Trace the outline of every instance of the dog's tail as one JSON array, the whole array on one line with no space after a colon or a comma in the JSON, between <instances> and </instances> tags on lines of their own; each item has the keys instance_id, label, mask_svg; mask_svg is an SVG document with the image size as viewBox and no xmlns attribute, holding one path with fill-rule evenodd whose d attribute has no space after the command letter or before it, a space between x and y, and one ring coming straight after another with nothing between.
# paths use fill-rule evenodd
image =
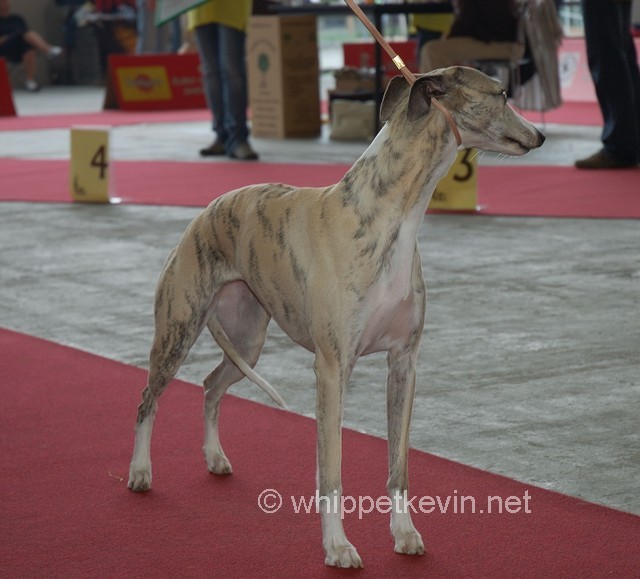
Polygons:
<instances>
[{"instance_id":1,"label":"dog's tail","mask_svg":"<svg viewBox=\"0 0 640 579\"><path fill-rule=\"evenodd\" d=\"M245 376L261 388L280 406L284 409L288 409L287 405L278 392L247 363L237 351L215 315L209 317L208 326L213 335L213 337L229 358Z\"/></svg>"}]
</instances>

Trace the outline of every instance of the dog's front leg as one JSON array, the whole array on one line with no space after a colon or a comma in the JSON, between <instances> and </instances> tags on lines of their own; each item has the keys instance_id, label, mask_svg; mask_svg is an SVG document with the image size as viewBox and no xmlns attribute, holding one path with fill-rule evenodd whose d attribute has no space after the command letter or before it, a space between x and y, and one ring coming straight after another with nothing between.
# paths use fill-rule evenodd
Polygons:
<instances>
[{"instance_id":1,"label":"dog's front leg","mask_svg":"<svg viewBox=\"0 0 640 579\"><path fill-rule=\"evenodd\" d=\"M391 519L391 532L395 541L394 550L399 553L414 554L424 554L423 540L413 524L408 499L408 460L409 432L415 389L415 375L416 346L409 349L389 351L388 358L387 411L388 425L389 468L388 491L392 502Z\"/></svg>"},{"instance_id":2,"label":"dog's front leg","mask_svg":"<svg viewBox=\"0 0 640 579\"><path fill-rule=\"evenodd\" d=\"M321 517L324 550L326 554L325 563L331 566L347 568L353 567L358 568L363 567L362 562L355 548L348 540L344 531L342 517L342 487L341 478L342 422L344 395L348 372L335 358L327 358L320 351L316 351L315 368L317 380L317 447L318 469L318 507Z\"/></svg>"}]
</instances>

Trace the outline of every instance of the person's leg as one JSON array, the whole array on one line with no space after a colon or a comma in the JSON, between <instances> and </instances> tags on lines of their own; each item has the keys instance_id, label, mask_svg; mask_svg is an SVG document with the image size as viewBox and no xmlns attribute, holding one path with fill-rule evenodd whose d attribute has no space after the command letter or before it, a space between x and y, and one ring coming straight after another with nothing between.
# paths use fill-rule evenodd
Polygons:
<instances>
[{"instance_id":1,"label":"person's leg","mask_svg":"<svg viewBox=\"0 0 640 579\"><path fill-rule=\"evenodd\" d=\"M145 44L146 32L148 24L146 10L146 0L136 0L136 29L137 35L135 52L138 54L143 54L146 50Z\"/></svg>"},{"instance_id":2,"label":"person's leg","mask_svg":"<svg viewBox=\"0 0 640 579\"><path fill-rule=\"evenodd\" d=\"M160 26L156 26L152 21L153 33L153 45L152 51L157 54L169 52L169 25L165 24Z\"/></svg>"},{"instance_id":3,"label":"person's leg","mask_svg":"<svg viewBox=\"0 0 640 579\"><path fill-rule=\"evenodd\" d=\"M632 111L636 112L631 114L629 121L632 125L635 125L636 133L635 147L636 157L636 161L640 163L640 68L638 64L638 56L635 44L634 39L631 33L631 9L624 15L630 19L625 25L625 30L629 32L624 37L625 52L632 91Z\"/></svg>"},{"instance_id":4,"label":"person's leg","mask_svg":"<svg viewBox=\"0 0 640 579\"><path fill-rule=\"evenodd\" d=\"M58 56L61 52L60 47L49 44L40 34L32 30L28 30L23 36L24 40L31 46L48 56Z\"/></svg>"},{"instance_id":5,"label":"person's leg","mask_svg":"<svg viewBox=\"0 0 640 579\"><path fill-rule=\"evenodd\" d=\"M25 80L25 88L29 91L35 92L40 88L35 79L36 75L37 57L36 49L27 43L22 36L17 36L2 45L1 55L14 64L21 64L24 70Z\"/></svg>"},{"instance_id":6,"label":"person's leg","mask_svg":"<svg viewBox=\"0 0 640 579\"><path fill-rule=\"evenodd\" d=\"M35 82L36 71L37 61L37 54L35 49L30 49L25 51L22 57L22 63L24 70L26 83L30 85Z\"/></svg>"},{"instance_id":7,"label":"person's leg","mask_svg":"<svg viewBox=\"0 0 640 579\"><path fill-rule=\"evenodd\" d=\"M169 34L168 25L156 26L154 9L150 8L145 0L137 0L136 6L137 8L136 29L137 35L135 50L136 54L155 54L167 52L169 44L168 45Z\"/></svg>"},{"instance_id":8,"label":"person's leg","mask_svg":"<svg viewBox=\"0 0 640 579\"><path fill-rule=\"evenodd\" d=\"M171 20L166 26L169 28L170 40L169 48L172 53L178 53L179 50L182 44L182 29L179 16Z\"/></svg>"},{"instance_id":9,"label":"person's leg","mask_svg":"<svg viewBox=\"0 0 640 579\"><path fill-rule=\"evenodd\" d=\"M246 44L246 34L242 31L220 24L219 31L220 37L219 64L220 70L224 111L224 125L227 137L225 147L228 154L242 158L255 158L248 149L244 155L238 152L238 146L247 149L248 145L247 107L248 103L245 42Z\"/></svg>"},{"instance_id":10,"label":"person's leg","mask_svg":"<svg viewBox=\"0 0 640 579\"><path fill-rule=\"evenodd\" d=\"M611 158L612 165L635 165L638 160L638 109L634 76L629 68L628 51L631 2L625 1L582 0L588 62L596 93L603 116L604 124L601 138L604 146L604 154ZM588 168L584 164L587 160L577 162L578 167Z\"/></svg>"},{"instance_id":11,"label":"person's leg","mask_svg":"<svg viewBox=\"0 0 640 579\"><path fill-rule=\"evenodd\" d=\"M219 59L219 25L213 23L195 27L195 34L196 43L200 57L205 97L209 108L213 116L212 127L216 134L216 142L225 145L228 138L224 121L224 106L222 92L222 84L220 76ZM201 150L201 155L224 154L224 149L215 152L212 145L210 153L205 153L206 149Z\"/></svg>"}]
</instances>

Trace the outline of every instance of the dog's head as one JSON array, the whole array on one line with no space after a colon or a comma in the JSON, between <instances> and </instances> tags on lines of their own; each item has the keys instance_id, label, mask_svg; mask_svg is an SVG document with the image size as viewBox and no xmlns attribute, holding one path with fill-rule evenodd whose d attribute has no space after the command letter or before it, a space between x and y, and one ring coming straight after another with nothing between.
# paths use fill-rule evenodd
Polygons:
<instances>
[{"instance_id":1,"label":"dog's head","mask_svg":"<svg viewBox=\"0 0 640 579\"><path fill-rule=\"evenodd\" d=\"M468 67L455 66L430 72L419 76L411 87L402 76L394 77L387 88L381 105L380 116L382 122L394 122L406 124L406 131L429 134L429 120L434 115L445 115L433 106L432 98L437 98L450 112L458 128L465 148L475 147L484 150L513 155L522 155L530 150L541 146L545 138L535 127L510 107L505 91L499 82L479 71Z\"/></svg>"}]
</instances>

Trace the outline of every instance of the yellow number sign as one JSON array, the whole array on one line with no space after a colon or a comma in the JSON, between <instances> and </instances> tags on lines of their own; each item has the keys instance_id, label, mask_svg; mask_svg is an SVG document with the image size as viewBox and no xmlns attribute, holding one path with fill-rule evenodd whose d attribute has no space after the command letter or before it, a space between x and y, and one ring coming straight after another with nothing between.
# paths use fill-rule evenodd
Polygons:
<instances>
[{"instance_id":1,"label":"yellow number sign","mask_svg":"<svg viewBox=\"0 0 640 579\"><path fill-rule=\"evenodd\" d=\"M111 189L109 159L109 127L71 127L71 136L70 189L73 200L80 202L109 203Z\"/></svg>"},{"instance_id":2,"label":"yellow number sign","mask_svg":"<svg viewBox=\"0 0 640 579\"><path fill-rule=\"evenodd\" d=\"M477 157L475 149L465 149L459 151L456 159L449 172L439 183L436 188L429 205L429 209L453 211L476 211L478 206L477 199Z\"/></svg>"}]
</instances>

